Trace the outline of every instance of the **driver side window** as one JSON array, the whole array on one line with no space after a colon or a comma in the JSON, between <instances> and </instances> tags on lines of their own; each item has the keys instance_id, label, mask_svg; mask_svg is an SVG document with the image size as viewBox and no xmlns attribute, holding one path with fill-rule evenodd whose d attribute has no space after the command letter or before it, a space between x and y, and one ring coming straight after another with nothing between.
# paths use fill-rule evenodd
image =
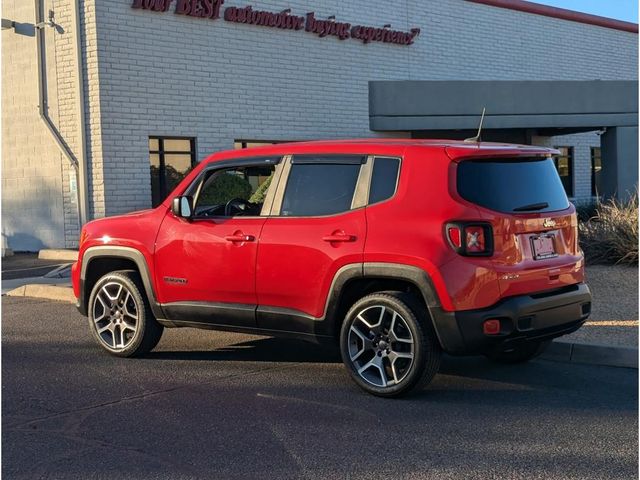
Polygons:
<instances>
[{"instance_id":1,"label":"driver side window","mask_svg":"<svg viewBox=\"0 0 640 480\"><path fill-rule=\"evenodd\" d=\"M211 171L205 176L196 193L194 213L196 217L223 217L246 216L259 216L275 170L275 165L262 165L258 166L236 167Z\"/></svg>"}]
</instances>

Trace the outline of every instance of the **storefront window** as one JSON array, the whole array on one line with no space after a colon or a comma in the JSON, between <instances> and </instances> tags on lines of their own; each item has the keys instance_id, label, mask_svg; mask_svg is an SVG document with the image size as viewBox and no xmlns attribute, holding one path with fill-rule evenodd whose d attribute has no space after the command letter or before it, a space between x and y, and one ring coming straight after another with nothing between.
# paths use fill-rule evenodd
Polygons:
<instances>
[{"instance_id":1,"label":"storefront window","mask_svg":"<svg viewBox=\"0 0 640 480\"><path fill-rule=\"evenodd\" d=\"M600 147L591 147L591 192L592 196L597 196L601 195L601 172L602 168L601 149Z\"/></svg>"},{"instance_id":2,"label":"storefront window","mask_svg":"<svg viewBox=\"0 0 640 480\"><path fill-rule=\"evenodd\" d=\"M573 191L573 147L559 146L554 147L562 153L559 156L554 158L554 161L567 196L572 197L574 192Z\"/></svg>"},{"instance_id":3,"label":"storefront window","mask_svg":"<svg viewBox=\"0 0 640 480\"><path fill-rule=\"evenodd\" d=\"M195 138L165 137L149 137L149 151L152 195L152 206L156 208L178 184L190 170L195 163Z\"/></svg>"}]
</instances>

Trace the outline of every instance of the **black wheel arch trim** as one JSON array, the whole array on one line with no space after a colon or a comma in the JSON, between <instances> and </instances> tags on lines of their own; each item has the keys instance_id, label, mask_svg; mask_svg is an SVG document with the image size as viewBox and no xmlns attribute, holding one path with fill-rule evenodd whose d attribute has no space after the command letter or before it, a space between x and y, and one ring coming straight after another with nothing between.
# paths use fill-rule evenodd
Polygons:
<instances>
[{"instance_id":1,"label":"black wheel arch trim","mask_svg":"<svg viewBox=\"0 0 640 480\"><path fill-rule=\"evenodd\" d=\"M88 316L87 294L85 285L90 262L98 258L116 258L130 260L136 264L146 294L154 316L158 319L164 318L164 314L161 305L157 302L152 280L146 260L142 252L132 247L116 246L96 246L88 248L83 254L80 273L79 290L79 297L76 305L80 313L85 316Z\"/></svg>"},{"instance_id":2,"label":"black wheel arch trim","mask_svg":"<svg viewBox=\"0 0 640 480\"><path fill-rule=\"evenodd\" d=\"M431 319L433 327L441 347L446 351L456 351L463 348L463 340L453 313L443 311L438 296L428 273L419 267L404 264L373 262L353 263L342 266L334 276L326 301L323 317L317 318L295 310L266 306L255 306L256 326L251 326L247 318L239 325L222 325L212 318L206 323L202 321L203 311L213 312L211 308L203 304L189 304L194 318L177 319L174 310L179 306L184 308L188 304L165 305L171 312L167 316L162 304L158 303L153 283L145 257L140 251L132 247L114 246L95 246L88 249L83 253L80 275L80 294L77 304L79 312L86 316L88 309L85 281L90 263L97 258L122 258L133 261L137 267L154 316L166 326L199 326L203 328L248 330L268 332L280 332L292 335L297 334L306 339L316 337L323 339L335 338L340 327L339 319L335 318L345 288L349 281L357 279L390 279L406 281L414 285L421 293ZM216 304L215 308L225 311L233 305ZM245 313L252 311L243 306Z\"/></svg>"},{"instance_id":3,"label":"black wheel arch trim","mask_svg":"<svg viewBox=\"0 0 640 480\"><path fill-rule=\"evenodd\" d=\"M453 313L444 311L430 276L425 270L416 266L403 264L382 262L365 262L357 264L351 264L341 268L334 277L325 308L325 313L321 320L329 319L329 322L317 322L323 324L322 335L336 335L340 327L339 319L334 319L344 288L349 281L356 279L390 279L408 282L414 285L420 292L429 313L435 333L442 348L446 351L457 351L464 348L463 340Z\"/></svg>"},{"instance_id":4,"label":"black wheel arch trim","mask_svg":"<svg viewBox=\"0 0 640 480\"><path fill-rule=\"evenodd\" d=\"M414 285L421 293L432 323L434 331L442 349L446 351L456 351L464 348L463 340L453 313L444 311L441 306L441 302L430 276L424 269L411 265L390 263L372 262L364 262L364 277L381 278L388 278L406 281Z\"/></svg>"}]
</instances>

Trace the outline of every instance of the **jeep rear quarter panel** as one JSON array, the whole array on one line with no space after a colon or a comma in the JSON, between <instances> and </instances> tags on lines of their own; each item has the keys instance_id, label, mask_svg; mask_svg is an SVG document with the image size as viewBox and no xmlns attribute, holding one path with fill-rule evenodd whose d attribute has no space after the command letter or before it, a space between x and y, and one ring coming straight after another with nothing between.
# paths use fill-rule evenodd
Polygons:
<instances>
[{"instance_id":1,"label":"jeep rear quarter panel","mask_svg":"<svg viewBox=\"0 0 640 480\"><path fill-rule=\"evenodd\" d=\"M452 162L442 146L409 146L404 152L397 191L393 198L367 207L367 239L365 247L364 261L409 265L417 267L427 272L431 279L443 309L450 311L484 307L494 303L501 297L496 276L489 259L461 257L447 244L443 226L451 219L482 219L477 208L453 201L449 191L449 168Z\"/></svg>"}]
</instances>

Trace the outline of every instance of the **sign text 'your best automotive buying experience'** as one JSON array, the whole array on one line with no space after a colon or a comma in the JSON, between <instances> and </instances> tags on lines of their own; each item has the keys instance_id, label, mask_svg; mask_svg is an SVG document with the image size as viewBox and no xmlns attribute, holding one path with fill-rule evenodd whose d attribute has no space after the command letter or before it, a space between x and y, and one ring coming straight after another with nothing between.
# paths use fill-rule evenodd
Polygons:
<instances>
[{"instance_id":1,"label":"sign text 'your best automotive buying experience'","mask_svg":"<svg viewBox=\"0 0 640 480\"><path fill-rule=\"evenodd\" d=\"M392 30L389 24L381 27L375 27L339 22L333 16L323 20L316 18L314 11L302 16L292 15L290 8L277 13L260 10L254 10L252 6L240 7L227 7L221 15L221 11L224 0L133 0L132 8L161 12L168 12L175 2L175 14L215 20L222 16L225 21L255 25L286 30L303 30L321 37L334 36L341 40L352 39L360 40L364 43L378 42L402 45L411 45L420 33L420 28L413 28L408 31Z\"/></svg>"}]
</instances>

